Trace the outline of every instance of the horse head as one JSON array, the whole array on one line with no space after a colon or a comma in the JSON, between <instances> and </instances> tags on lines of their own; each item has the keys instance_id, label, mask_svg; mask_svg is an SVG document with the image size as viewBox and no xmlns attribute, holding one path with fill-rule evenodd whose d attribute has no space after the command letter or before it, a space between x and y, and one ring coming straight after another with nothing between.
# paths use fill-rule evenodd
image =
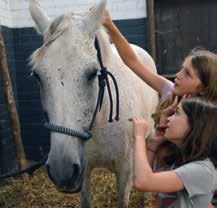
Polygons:
<instances>
[{"instance_id":1,"label":"horse head","mask_svg":"<svg viewBox=\"0 0 217 208\"><path fill-rule=\"evenodd\" d=\"M43 108L47 115L50 123L70 129L76 130L83 133L91 122L97 98L98 90L97 74L100 67L98 63L96 50L94 46L95 33L101 24L106 1L102 0L94 8L87 12L83 13L67 13L56 18L52 21L42 9L36 0L30 0L30 11L33 19L36 24L37 29L43 36L44 41L42 46L33 53L32 58L32 69L40 83L42 102ZM78 137L52 131L51 134L51 145L47 163L47 167L48 173L51 179L61 191L72 192L76 192L80 191L82 185L85 166L85 159L84 155L85 141Z\"/></svg>"}]
</instances>

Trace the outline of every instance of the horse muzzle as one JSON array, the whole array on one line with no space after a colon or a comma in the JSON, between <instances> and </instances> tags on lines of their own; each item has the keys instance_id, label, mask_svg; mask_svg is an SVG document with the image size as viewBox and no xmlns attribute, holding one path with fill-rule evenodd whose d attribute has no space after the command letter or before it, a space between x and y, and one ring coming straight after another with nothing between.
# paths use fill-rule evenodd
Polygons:
<instances>
[{"instance_id":1,"label":"horse muzzle","mask_svg":"<svg viewBox=\"0 0 217 208\"><path fill-rule=\"evenodd\" d=\"M82 187L84 176L84 167L81 167L77 165L73 165L72 170L74 171L71 171L71 175L66 176L63 178L56 178L53 174L48 164L47 167L46 165L48 175L51 180L56 186L58 190L58 191L68 193L76 193L80 192Z\"/></svg>"}]
</instances>

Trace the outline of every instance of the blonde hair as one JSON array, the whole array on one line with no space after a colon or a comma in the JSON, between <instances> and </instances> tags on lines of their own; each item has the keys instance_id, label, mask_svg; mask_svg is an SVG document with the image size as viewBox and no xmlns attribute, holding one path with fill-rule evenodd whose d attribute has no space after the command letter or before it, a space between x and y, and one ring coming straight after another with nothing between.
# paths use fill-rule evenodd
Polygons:
<instances>
[{"instance_id":1,"label":"blonde hair","mask_svg":"<svg viewBox=\"0 0 217 208\"><path fill-rule=\"evenodd\" d=\"M159 102L159 104L157 106L154 114L152 114L152 117L155 123L155 126L159 123L162 111L172 104L173 102L173 98L172 94L169 94L166 98Z\"/></svg>"}]
</instances>

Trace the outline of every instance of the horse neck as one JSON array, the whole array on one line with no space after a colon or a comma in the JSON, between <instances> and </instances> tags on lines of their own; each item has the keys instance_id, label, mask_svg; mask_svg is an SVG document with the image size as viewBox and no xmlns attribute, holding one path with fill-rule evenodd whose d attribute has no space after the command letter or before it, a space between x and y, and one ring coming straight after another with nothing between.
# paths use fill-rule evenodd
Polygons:
<instances>
[{"instance_id":1,"label":"horse neck","mask_svg":"<svg viewBox=\"0 0 217 208\"><path fill-rule=\"evenodd\" d=\"M111 50L111 46L108 34L106 33L104 29L103 30L102 28L98 30L96 34L97 38L99 42L101 52L102 56L102 60L105 66L106 65L108 64L110 59L112 55Z\"/></svg>"}]
</instances>

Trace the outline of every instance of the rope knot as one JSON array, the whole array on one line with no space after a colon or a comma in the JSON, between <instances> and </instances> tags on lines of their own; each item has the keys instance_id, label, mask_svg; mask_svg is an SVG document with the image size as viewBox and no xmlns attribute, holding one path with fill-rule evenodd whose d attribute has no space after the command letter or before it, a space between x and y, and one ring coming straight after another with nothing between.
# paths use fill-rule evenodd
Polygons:
<instances>
[{"instance_id":1,"label":"rope knot","mask_svg":"<svg viewBox=\"0 0 217 208\"><path fill-rule=\"evenodd\" d=\"M102 59L99 43L96 37L95 42L95 47L97 51L97 55L101 70L100 69L100 73L98 76L99 86L99 90L96 107L93 115L89 129L90 130L92 129L93 123L95 119L96 115L98 111L100 112L103 102L105 87L107 87L109 100L110 104L109 122L113 122L113 103L112 94L109 82L108 75L112 78L114 84L116 95L116 113L115 120L118 121L119 119L119 92L117 83L115 78L107 69L103 64Z\"/></svg>"},{"instance_id":2,"label":"rope knot","mask_svg":"<svg viewBox=\"0 0 217 208\"><path fill-rule=\"evenodd\" d=\"M106 85L106 81L108 73L107 69L108 68L104 67L100 70L100 74L98 76L99 82L99 86L104 88Z\"/></svg>"},{"instance_id":3,"label":"rope knot","mask_svg":"<svg viewBox=\"0 0 217 208\"><path fill-rule=\"evenodd\" d=\"M99 75L98 76L98 81L99 87L104 88L105 88L106 84L106 80L104 79L103 78L101 74Z\"/></svg>"},{"instance_id":4,"label":"rope knot","mask_svg":"<svg viewBox=\"0 0 217 208\"><path fill-rule=\"evenodd\" d=\"M107 68L105 67L104 67L100 70L100 74L102 78L102 79L106 79L108 74Z\"/></svg>"}]
</instances>

